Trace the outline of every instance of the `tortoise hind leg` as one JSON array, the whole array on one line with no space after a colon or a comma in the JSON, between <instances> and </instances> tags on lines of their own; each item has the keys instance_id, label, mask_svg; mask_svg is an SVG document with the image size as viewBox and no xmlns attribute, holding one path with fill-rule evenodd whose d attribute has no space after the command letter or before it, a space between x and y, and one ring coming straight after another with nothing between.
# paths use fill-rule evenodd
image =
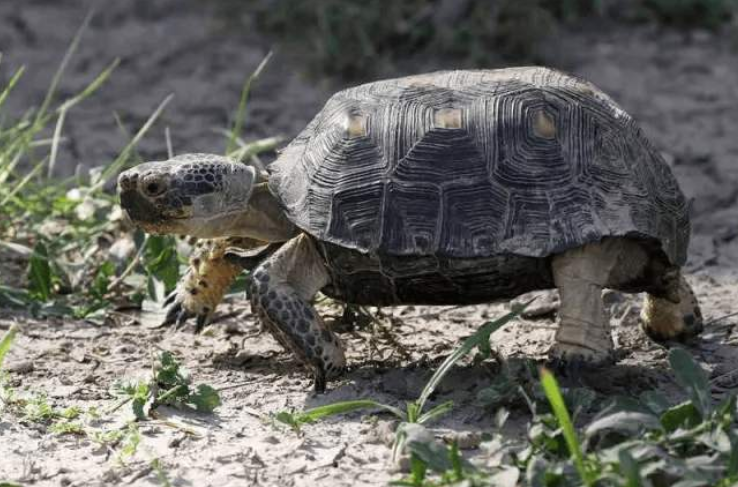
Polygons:
<instances>
[{"instance_id":1,"label":"tortoise hind leg","mask_svg":"<svg viewBox=\"0 0 738 487\"><path fill-rule=\"evenodd\" d=\"M680 272L678 276L678 302L667 297L661 297L650 294L645 294L641 316L641 327L648 336L657 343L664 343L673 340L683 342L695 337L703 331L704 325L702 315L699 304L691 287Z\"/></svg>"},{"instance_id":2,"label":"tortoise hind leg","mask_svg":"<svg viewBox=\"0 0 738 487\"><path fill-rule=\"evenodd\" d=\"M595 365L612 363L614 355L614 350L609 317L604 305L601 294L603 289L607 284L612 270L617 262L619 251L618 240L605 240L601 242L573 249L555 256L552 261L552 268L555 284L560 294L560 306L558 314L559 327L555 336L556 342L549 352L550 358L555 361L570 362L583 362Z\"/></svg>"},{"instance_id":3,"label":"tortoise hind leg","mask_svg":"<svg viewBox=\"0 0 738 487\"><path fill-rule=\"evenodd\" d=\"M251 297L252 309L256 312L263 323L286 349L293 352L300 361L306 364L313 370L316 392L323 392L328 378L338 374L345 366L344 351L336 335L328 329L310 302L316 293L329 282L329 277L321 258L308 236L300 235L285 244L254 271L252 276Z\"/></svg>"}]
</instances>

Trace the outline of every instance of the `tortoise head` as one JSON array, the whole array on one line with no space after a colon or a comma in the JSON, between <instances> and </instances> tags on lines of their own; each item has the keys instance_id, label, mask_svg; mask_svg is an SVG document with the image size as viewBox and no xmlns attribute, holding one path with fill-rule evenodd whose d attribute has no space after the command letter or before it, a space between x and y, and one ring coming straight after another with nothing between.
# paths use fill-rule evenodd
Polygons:
<instances>
[{"instance_id":1,"label":"tortoise head","mask_svg":"<svg viewBox=\"0 0 738 487\"><path fill-rule=\"evenodd\" d=\"M191 235L201 237L223 236L223 230L234 215L246 211L256 176L254 168L217 155L203 154L185 154L168 160L144 163L122 172L117 180L121 206L133 223L150 233Z\"/></svg>"}]
</instances>

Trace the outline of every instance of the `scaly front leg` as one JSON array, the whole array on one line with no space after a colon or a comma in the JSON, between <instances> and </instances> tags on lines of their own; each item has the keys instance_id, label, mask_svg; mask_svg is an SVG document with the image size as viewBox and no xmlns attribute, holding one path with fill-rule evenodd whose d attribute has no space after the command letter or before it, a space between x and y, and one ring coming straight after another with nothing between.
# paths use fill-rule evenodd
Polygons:
<instances>
[{"instance_id":1,"label":"scaly front leg","mask_svg":"<svg viewBox=\"0 0 738 487\"><path fill-rule=\"evenodd\" d=\"M336 335L327 328L311 303L315 294L329 282L329 277L322 260L309 237L301 235L286 243L252 273L251 298L252 310L257 313L261 321L284 347L312 369L314 375L316 392L321 392L325 390L327 380L341 372L345 366L345 358L342 346Z\"/></svg>"},{"instance_id":2,"label":"scaly front leg","mask_svg":"<svg viewBox=\"0 0 738 487\"><path fill-rule=\"evenodd\" d=\"M225 252L234 248L247 249L263 245L258 241L246 238L220 238L216 239L198 241L190 261L189 269L179 282L176 289L167 298L163 305L168 309L162 325L174 324L178 327L182 327L190 317L196 317L196 331L200 331L211 319L215 310L230 286L244 267L226 258Z\"/></svg>"}]
</instances>

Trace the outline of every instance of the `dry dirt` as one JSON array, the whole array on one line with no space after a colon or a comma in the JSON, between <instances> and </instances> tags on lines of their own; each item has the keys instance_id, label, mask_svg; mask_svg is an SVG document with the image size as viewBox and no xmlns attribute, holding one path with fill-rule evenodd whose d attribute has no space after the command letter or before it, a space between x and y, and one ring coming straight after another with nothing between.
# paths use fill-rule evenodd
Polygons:
<instances>
[{"instance_id":1,"label":"dry dirt","mask_svg":"<svg viewBox=\"0 0 738 487\"><path fill-rule=\"evenodd\" d=\"M29 485L160 485L149 460L158 456L172 485L385 485L392 477L385 423L354 414L305 427L302 437L263 421L266 415L280 410L309 407L339 400L369 397L399 405L416 397L435 364L482 322L505 311L505 305L452 308L406 307L383 310L393 325L386 333L344 332L353 369L324 395L314 396L307 375L256 324L245 301L235 296L220 310L222 317L205 336L152 328L132 316L118 316L112 326L100 326L68 320L37 320L0 308L0 332L18 321L24 328L7 360L12 385L19 390L46 391L53 404L107 407L114 403L107 391L116 378L146 374L154 351L162 348L177 353L198 381L222 388L223 406L210 416L186 415L165 408L159 421L141 424L142 444L136 456L125 465L118 464L110 451L80 437L52 435L3 412L0 416L0 478ZM689 37L644 26L593 33L563 32L557 39L560 65L595 82L642 122L645 132L662 148L687 194L694 199L694 235L687 270L708 321L738 311L738 138L733 137L738 121L738 61L730 39L701 32ZM70 118L70 141L60 173L72 172L77 162L88 167L110 159L123 140L110 113L116 109L127 123L139 124L168 92L179 95L164 121L143 147L144 154L163 154L163 126L171 127L176 150L220 150L222 139L209 129L224 126L236 102L242 79L267 52L263 40L247 29L242 33L222 32L207 10L193 2L132 2L108 2L94 22L61 90L67 94L116 55L124 59L118 73L98 97ZM14 99L16 111L39 99L69 37L85 13L85 2L12 1L0 3L0 46L9 65L28 64L31 77ZM638 296L608 295L621 363L587 384L604 396L658 387L673 395L676 388L667 370L665 350L649 342L637 328ZM327 86L301 77L297 67L286 65L278 56L255 91L248 128L252 137L282 133L294 136L330 94ZM457 407L436 425L441 430L486 432L493 428L493 412L480 407L475 398L495 372L493 364L459 369L443 385L434 401L454 399ZM713 375L716 394L735 385L726 374L738 368L736 317L713 322L691 352ZM501 355L541 358L551 342L553 320L548 317L511 323L493 337ZM507 433L520 436L528 417L524 410L515 410ZM124 420L122 409L104 426L111 427ZM186 420L192 435L169 423Z\"/></svg>"}]
</instances>

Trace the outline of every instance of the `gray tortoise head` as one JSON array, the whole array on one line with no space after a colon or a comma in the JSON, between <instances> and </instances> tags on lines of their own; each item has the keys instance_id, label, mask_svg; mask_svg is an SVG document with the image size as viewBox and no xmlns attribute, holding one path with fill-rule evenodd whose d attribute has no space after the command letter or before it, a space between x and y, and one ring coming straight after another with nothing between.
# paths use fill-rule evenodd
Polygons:
<instances>
[{"instance_id":1,"label":"gray tortoise head","mask_svg":"<svg viewBox=\"0 0 738 487\"><path fill-rule=\"evenodd\" d=\"M206 237L221 234L218 228L224 225L233 214L242 213L247 207L256 175L254 168L223 157L209 154L185 154L166 161L150 162L138 165L121 173L118 179L118 189L122 207L129 217L146 231L152 233L174 233Z\"/></svg>"}]
</instances>

